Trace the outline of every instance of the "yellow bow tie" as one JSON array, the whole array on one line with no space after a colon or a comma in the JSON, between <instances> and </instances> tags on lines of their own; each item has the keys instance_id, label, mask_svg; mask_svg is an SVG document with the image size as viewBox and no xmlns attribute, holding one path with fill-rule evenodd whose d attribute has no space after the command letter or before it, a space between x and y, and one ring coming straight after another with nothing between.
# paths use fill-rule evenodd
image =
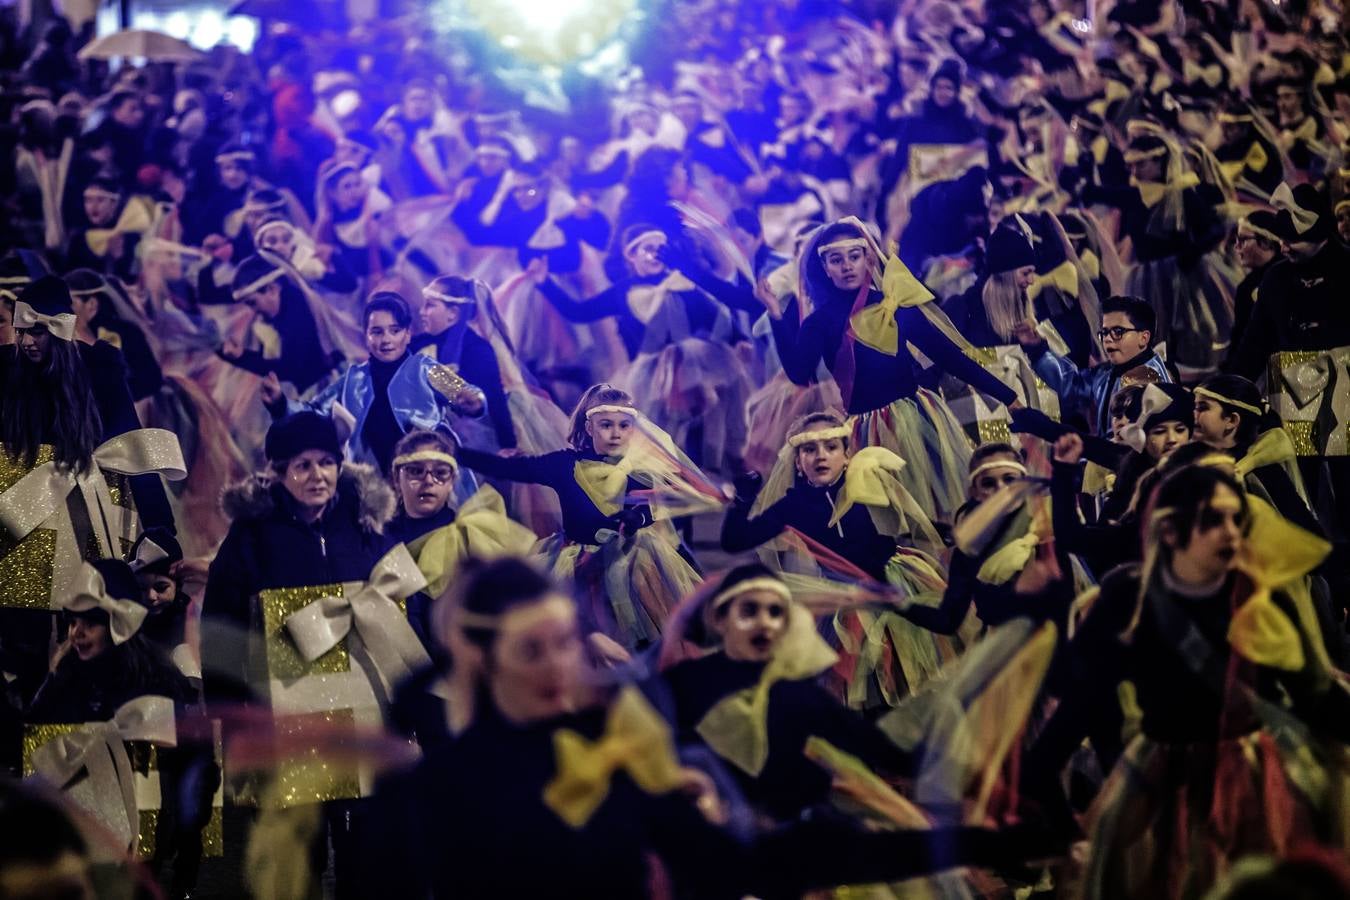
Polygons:
<instances>
[{"instance_id":1,"label":"yellow bow tie","mask_svg":"<svg viewBox=\"0 0 1350 900\"><path fill-rule=\"evenodd\" d=\"M561 729L554 734L557 774L544 790L543 802L572 828L583 827L608 796L614 774L622 770L643 790L650 794L667 793L682 784L681 770L676 758L669 728L635 688L627 687L621 692L609 711L605 733L594 743L571 730Z\"/></svg>"},{"instance_id":2,"label":"yellow bow tie","mask_svg":"<svg viewBox=\"0 0 1350 900\"><path fill-rule=\"evenodd\" d=\"M1199 178L1193 173L1187 172L1175 183L1147 182L1133 182L1146 206L1152 208L1163 198L1169 189L1174 188L1180 191L1199 184Z\"/></svg>"},{"instance_id":3,"label":"yellow bow tie","mask_svg":"<svg viewBox=\"0 0 1350 900\"><path fill-rule=\"evenodd\" d=\"M1077 298L1078 294L1078 270L1071 260L1066 260L1048 273L1036 275L1032 284L1027 290L1028 297L1033 300L1048 286L1052 286L1058 289L1064 295Z\"/></svg>"},{"instance_id":4,"label":"yellow bow tie","mask_svg":"<svg viewBox=\"0 0 1350 900\"><path fill-rule=\"evenodd\" d=\"M899 347L899 337L895 314L902 307L917 307L932 301L934 296L908 269L894 253L886 261L882 279L883 298L881 302L863 308L851 316L850 321L854 335L858 341L873 349L891 356L897 355Z\"/></svg>"},{"instance_id":5,"label":"yellow bow tie","mask_svg":"<svg viewBox=\"0 0 1350 900\"><path fill-rule=\"evenodd\" d=\"M696 285L678 270L671 270L659 283L652 285L640 285L630 288L627 295L628 304L635 317L644 324L648 323L660 310L670 293L693 290Z\"/></svg>"},{"instance_id":6,"label":"yellow bow tie","mask_svg":"<svg viewBox=\"0 0 1350 900\"><path fill-rule=\"evenodd\" d=\"M632 460L627 458L615 463L599 460L579 459L574 467L574 476L580 487L597 507L607 515L614 515L621 509L622 503L633 468Z\"/></svg>"},{"instance_id":7,"label":"yellow bow tie","mask_svg":"<svg viewBox=\"0 0 1350 900\"><path fill-rule=\"evenodd\" d=\"M1258 664L1289 671L1300 671L1307 662L1302 634L1308 634L1308 644L1325 670L1329 665L1304 577L1325 559L1332 549L1326 541L1291 524L1260 497L1248 495L1251 524L1237 567L1253 581L1254 591L1233 615L1228 634L1229 643L1245 658ZM1274 589L1282 590L1293 601L1299 622L1295 623L1271 598Z\"/></svg>"}]
</instances>

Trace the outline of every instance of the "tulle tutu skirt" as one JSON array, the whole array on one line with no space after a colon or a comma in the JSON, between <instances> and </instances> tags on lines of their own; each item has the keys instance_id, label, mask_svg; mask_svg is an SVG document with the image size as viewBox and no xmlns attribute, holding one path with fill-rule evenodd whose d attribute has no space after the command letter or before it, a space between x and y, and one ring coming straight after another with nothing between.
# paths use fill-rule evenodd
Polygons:
<instances>
[{"instance_id":1,"label":"tulle tutu skirt","mask_svg":"<svg viewBox=\"0 0 1350 900\"><path fill-rule=\"evenodd\" d=\"M599 545L583 545L568 540L560 533L541 540L532 551L559 581L573 584L585 627L604 633L629 649L640 649L657 641L670 614L680 600L699 584L701 577L679 551L679 542L666 522L640 530L631 541L616 536Z\"/></svg>"},{"instance_id":2,"label":"tulle tutu skirt","mask_svg":"<svg viewBox=\"0 0 1350 900\"><path fill-rule=\"evenodd\" d=\"M859 415L854 428L854 447L879 446L893 451L908 463L898 476L905 487L933 519L948 520L966 499L965 489L972 444L941 395L921 387L912 398L900 398L884 408Z\"/></svg>"},{"instance_id":3,"label":"tulle tutu skirt","mask_svg":"<svg viewBox=\"0 0 1350 900\"><path fill-rule=\"evenodd\" d=\"M747 437L746 406L754 387L742 360L730 345L699 338L686 338L652 353L642 353L613 377L612 382L632 395L636 406L689 453L694 462L704 469L725 472L735 471Z\"/></svg>"},{"instance_id":4,"label":"tulle tutu skirt","mask_svg":"<svg viewBox=\"0 0 1350 900\"><path fill-rule=\"evenodd\" d=\"M866 607L841 611L835 615L832 624L833 642L840 658L827 679L850 707L861 710L893 708L919 689L947 663L959 654L959 642L919 627L890 608ZM906 548L899 551L887 564L887 579L910 603L937 604L945 588L945 575L938 561L920 551Z\"/></svg>"},{"instance_id":5,"label":"tulle tutu skirt","mask_svg":"<svg viewBox=\"0 0 1350 900\"><path fill-rule=\"evenodd\" d=\"M1265 727L1241 736L1204 744L1160 744L1141 734L1132 742L1108 778L1089 816L1092 851L1082 875L1081 896L1088 898L1154 898L1174 900L1203 896L1235 861L1252 854L1276 856L1316 843L1344 859L1350 848L1350 753L1344 745L1318 742L1287 712L1270 708Z\"/></svg>"},{"instance_id":6,"label":"tulle tutu skirt","mask_svg":"<svg viewBox=\"0 0 1350 900\"><path fill-rule=\"evenodd\" d=\"M744 454L745 465L749 468L766 475L773 466L787 439L788 431L794 421L806 415L831 409L842 410L844 406L837 384L832 380L808 386L794 385L781 370L750 396L747 405L749 437Z\"/></svg>"},{"instance_id":7,"label":"tulle tutu skirt","mask_svg":"<svg viewBox=\"0 0 1350 900\"><path fill-rule=\"evenodd\" d=\"M1144 298L1152 304L1157 316L1158 333L1154 335L1155 342L1165 342L1168 360L1176 365L1184 381L1193 382L1214 371L1227 353L1234 315L1234 276L1224 259L1217 252L1208 254L1192 266L1184 266L1174 257L1139 263L1128 274L1126 293Z\"/></svg>"},{"instance_id":8,"label":"tulle tutu skirt","mask_svg":"<svg viewBox=\"0 0 1350 900\"><path fill-rule=\"evenodd\" d=\"M1015 619L990 631L947 666L920 691L878 721L879 727L899 745L917 753L920 760L912 798L938 819L954 823L966 820L979 821L1002 774L1002 766L1028 723L1055 650L1055 628L1051 625L1039 625L1029 619Z\"/></svg>"}]
</instances>

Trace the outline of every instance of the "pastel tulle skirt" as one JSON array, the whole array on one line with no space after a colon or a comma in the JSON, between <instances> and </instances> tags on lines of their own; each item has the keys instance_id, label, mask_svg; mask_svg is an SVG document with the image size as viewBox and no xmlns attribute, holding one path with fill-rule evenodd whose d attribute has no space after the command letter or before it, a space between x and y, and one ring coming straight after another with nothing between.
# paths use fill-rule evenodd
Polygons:
<instances>
[{"instance_id":1,"label":"pastel tulle skirt","mask_svg":"<svg viewBox=\"0 0 1350 900\"><path fill-rule=\"evenodd\" d=\"M747 437L746 407L754 387L743 360L729 344L690 336L656 351L642 353L615 375L611 382L632 395L636 406L687 451L696 464L708 471L736 472Z\"/></svg>"},{"instance_id":2,"label":"pastel tulle skirt","mask_svg":"<svg viewBox=\"0 0 1350 900\"><path fill-rule=\"evenodd\" d=\"M776 462L779 452L786 442L790 427L798 419L806 415L829 410L842 411L844 406L837 384L832 380L806 386L793 384L781 370L749 397L747 408L749 436L744 453L745 465L751 469L766 475Z\"/></svg>"},{"instance_id":3,"label":"pastel tulle skirt","mask_svg":"<svg viewBox=\"0 0 1350 900\"><path fill-rule=\"evenodd\" d=\"M560 582L573 584L585 628L604 633L630 650L643 648L657 641L675 605L698 585L702 578L680 551L679 542L668 523L656 523L627 540L617 535L599 545L585 545L566 539L560 532L538 542L533 552Z\"/></svg>"},{"instance_id":4,"label":"pastel tulle skirt","mask_svg":"<svg viewBox=\"0 0 1350 900\"><path fill-rule=\"evenodd\" d=\"M884 407L858 416L853 433L854 447L879 446L891 450L904 459L907 465L898 475L903 485L932 518L948 521L965 500L969 461L973 447L969 438L940 394L921 387L912 398L901 398Z\"/></svg>"},{"instance_id":5,"label":"pastel tulle skirt","mask_svg":"<svg viewBox=\"0 0 1350 900\"><path fill-rule=\"evenodd\" d=\"M1147 897L1171 900L1204 896L1238 859L1251 855L1280 856L1315 845L1343 859L1350 851L1350 750L1343 744L1319 741L1286 711L1270 708L1263 713L1264 726L1243 735L1211 743L1165 744L1137 735L1112 771L1088 816L1092 852L1081 875L1078 896L1103 899Z\"/></svg>"}]
</instances>

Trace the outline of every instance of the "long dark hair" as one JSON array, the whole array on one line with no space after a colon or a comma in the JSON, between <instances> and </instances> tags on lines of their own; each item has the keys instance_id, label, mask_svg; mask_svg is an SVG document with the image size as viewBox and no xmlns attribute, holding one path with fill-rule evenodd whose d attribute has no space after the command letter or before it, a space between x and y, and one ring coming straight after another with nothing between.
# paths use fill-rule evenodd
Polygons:
<instances>
[{"instance_id":1,"label":"long dark hair","mask_svg":"<svg viewBox=\"0 0 1350 900\"><path fill-rule=\"evenodd\" d=\"M857 226L846 222L837 222L820 229L804 246L800 266L803 278L804 289L813 307L821 305L830 298L838 296L839 292L830 279L819 256L818 249L837 240L855 238L862 238L866 236Z\"/></svg>"},{"instance_id":2,"label":"long dark hair","mask_svg":"<svg viewBox=\"0 0 1350 900\"><path fill-rule=\"evenodd\" d=\"M13 375L0 400L0 443L8 454L30 467L35 466L41 444L52 443L55 463L76 472L85 472L92 463L92 454L102 440L103 423L94 399L91 383L77 343L51 337L46 361L34 363L18 352L13 363Z\"/></svg>"}]
</instances>

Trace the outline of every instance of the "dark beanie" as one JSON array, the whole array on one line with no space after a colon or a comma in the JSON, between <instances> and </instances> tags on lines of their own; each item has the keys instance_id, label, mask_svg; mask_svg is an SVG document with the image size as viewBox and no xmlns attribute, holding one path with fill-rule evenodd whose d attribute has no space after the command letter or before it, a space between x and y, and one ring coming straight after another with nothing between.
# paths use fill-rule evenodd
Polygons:
<instances>
[{"instance_id":1,"label":"dark beanie","mask_svg":"<svg viewBox=\"0 0 1350 900\"><path fill-rule=\"evenodd\" d=\"M308 410L289 415L273 423L266 434L264 450L267 460L276 463L285 462L308 450L320 450L328 452L340 460L343 456L335 425L330 418Z\"/></svg>"},{"instance_id":2,"label":"dark beanie","mask_svg":"<svg viewBox=\"0 0 1350 900\"><path fill-rule=\"evenodd\" d=\"M90 561L90 565L96 570L103 579L107 596L114 599L140 601L142 594L139 582L129 564L119 559L109 558Z\"/></svg>"},{"instance_id":3,"label":"dark beanie","mask_svg":"<svg viewBox=\"0 0 1350 900\"><path fill-rule=\"evenodd\" d=\"M959 89L963 80L964 68L961 62L954 58L946 58L941 63L931 77L930 84L941 79L946 79L950 81Z\"/></svg>"},{"instance_id":4,"label":"dark beanie","mask_svg":"<svg viewBox=\"0 0 1350 900\"><path fill-rule=\"evenodd\" d=\"M1019 229L1007 227L997 227L989 238L986 250L986 267L990 276L1037 264L1032 244Z\"/></svg>"},{"instance_id":5,"label":"dark beanie","mask_svg":"<svg viewBox=\"0 0 1350 900\"><path fill-rule=\"evenodd\" d=\"M45 275L24 286L18 295L18 300L30 306L35 312L48 316L72 313L72 301L69 289L64 280L54 275Z\"/></svg>"}]
</instances>

